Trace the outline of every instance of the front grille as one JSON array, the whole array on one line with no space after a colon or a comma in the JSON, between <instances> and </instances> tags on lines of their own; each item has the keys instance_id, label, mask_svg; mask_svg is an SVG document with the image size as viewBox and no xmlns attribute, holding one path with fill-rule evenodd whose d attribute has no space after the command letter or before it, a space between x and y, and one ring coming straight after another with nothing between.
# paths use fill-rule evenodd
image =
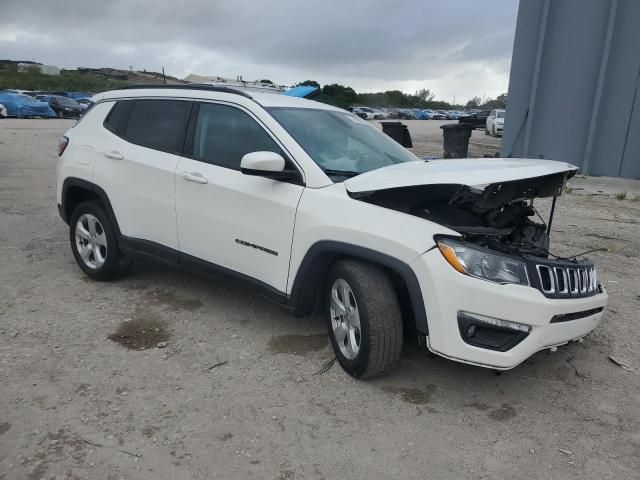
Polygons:
<instances>
[{"instance_id":1,"label":"front grille","mask_svg":"<svg viewBox=\"0 0 640 480\"><path fill-rule=\"evenodd\" d=\"M536 267L540 284L540 288L544 294L552 296L570 297L573 296L587 296L599 293L596 271L593 266L581 267L551 267L547 265L538 264Z\"/></svg>"}]
</instances>

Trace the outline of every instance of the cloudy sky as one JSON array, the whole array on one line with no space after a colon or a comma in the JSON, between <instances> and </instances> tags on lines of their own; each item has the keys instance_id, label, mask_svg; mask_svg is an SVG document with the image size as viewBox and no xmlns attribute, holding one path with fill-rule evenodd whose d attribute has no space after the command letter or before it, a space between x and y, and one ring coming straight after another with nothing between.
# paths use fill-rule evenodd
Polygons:
<instances>
[{"instance_id":1,"label":"cloudy sky","mask_svg":"<svg viewBox=\"0 0 640 480\"><path fill-rule=\"evenodd\" d=\"M268 78L279 84L292 84L306 79L349 85L362 92L395 89L412 92L420 88L430 88L441 100L464 102L474 95L494 97L507 90L518 0L508 0L189 0L183 3L170 0L0 0L0 58L36 61L68 68L82 66L144 69L158 71L164 66L167 73L181 78L190 73L235 77L241 73L245 79Z\"/></svg>"}]
</instances>

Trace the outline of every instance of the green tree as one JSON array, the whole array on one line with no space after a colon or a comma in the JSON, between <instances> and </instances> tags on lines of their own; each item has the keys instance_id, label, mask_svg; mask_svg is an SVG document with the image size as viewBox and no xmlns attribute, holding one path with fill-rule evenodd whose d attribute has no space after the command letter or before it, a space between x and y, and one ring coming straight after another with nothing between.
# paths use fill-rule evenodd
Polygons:
<instances>
[{"instance_id":1,"label":"green tree","mask_svg":"<svg viewBox=\"0 0 640 480\"><path fill-rule=\"evenodd\" d=\"M310 86L318 88L320 88L320 84L317 82L313 80L306 80L304 81L299 83L293 86Z\"/></svg>"},{"instance_id":2,"label":"green tree","mask_svg":"<svg viewBox=\"0 0 640 480\"><path fill-rule=\"evenodd\" d=\"M435 97L435 93L430 91L429 89L423 89L425 88L418 90L415 94L419 101L423 103L427 103L432 101Z\"/></svg>"},{"instance_id":3,"label":"green tree","mask_svg":"<svg viewBox=\"0 0 640 480\"><path fill-rule=\"evenodd\" d=\"M465 106L465 108L470 109L475 109L479 107L482 101L481 97L475 96L467 102Z\"/></svg>"}]
</instances>

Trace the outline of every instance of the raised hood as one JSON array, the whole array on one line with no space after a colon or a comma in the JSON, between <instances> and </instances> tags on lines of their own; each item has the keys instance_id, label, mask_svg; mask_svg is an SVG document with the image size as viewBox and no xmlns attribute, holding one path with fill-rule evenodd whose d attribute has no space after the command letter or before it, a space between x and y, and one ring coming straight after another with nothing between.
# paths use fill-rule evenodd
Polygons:
<instances>
[{"instance_id":1,"label":"raised hood","mask_svg":"<svg viewBox=\"0 0 640 480\"><path fill-rule=\"evenodd\" d=\"M546 177L565 181L576 173L577 167L568 163L548 160L501 158L489 159L461 159L420 161L401 163L371 171L349 179L344 182L346 188L350 193L366 192L422 185L453 184L462 185L483 190L492 185L514 182L521 184L527 184L521 180L535 179Z\"/></svg>"}]
</instances>

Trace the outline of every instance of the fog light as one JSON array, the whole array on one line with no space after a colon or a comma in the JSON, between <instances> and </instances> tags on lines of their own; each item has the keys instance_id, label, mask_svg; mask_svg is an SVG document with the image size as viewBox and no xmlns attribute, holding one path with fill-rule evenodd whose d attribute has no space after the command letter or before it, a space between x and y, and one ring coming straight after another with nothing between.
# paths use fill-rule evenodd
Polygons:
<instances>
[{"instance_id":1,"label":"fog light","mask_svg":"<svg viewBox=\"0 0 640 480\"><path fill-rule=\"evenodd\" d=\"M461 336L466 343L477 347L490 349L504 352L512 348L526 338L531 330L530 326L468 312L460 311L458 314L458 319L459 329Z\"/></svg>"},{"instance_id":2,"label":"fog light","mask_svg":"<svg viewBox=\"0 0 640 480\"><path fill-rule=\"evenodd\" d=\"M476 332L476 325L471 325L468 330L467 333L467 337L469 338L473 337Z\"/></svg>"}]
</instances>

